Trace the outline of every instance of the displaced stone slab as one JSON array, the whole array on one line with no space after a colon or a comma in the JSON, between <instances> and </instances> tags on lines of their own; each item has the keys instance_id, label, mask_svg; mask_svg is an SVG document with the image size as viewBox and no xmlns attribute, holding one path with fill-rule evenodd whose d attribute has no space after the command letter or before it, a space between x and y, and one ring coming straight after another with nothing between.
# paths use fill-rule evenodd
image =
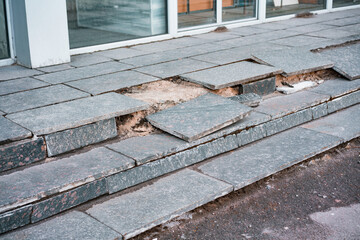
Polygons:
<instances>
[{"instance_id":1,"label":"displaced stone slab","mask_svg":"<svg viewBox=\"0 0 360 240\"><path fill-rule=\"evenodd\" d=\"M76 206L98 197L107 193L106 178L81 186L75 189L65 193L56 196L41 202L33 205L33 211L31 217L31 222L34 223Z\"/></svg>"},{"instance_id":2,"label":"displaced stone slab","mask_svg":"<svg viewBox=\"0 0 360 240\"><path fill-rule=\"evenodd\" d=\"M20 227L26 225L30 223L30 218L32 211L32 206L25 206L25 207L9 212L2 214L0 214L0 233L4 233L9 231ZM1 240L3 238L1 237L0 237Z\"/></svg>"},{"instance_id":3,"label":"displaced stone slab","mask_svg":"<svg viewBox=\"0 0 360 240\"><path fill-rule=\"evenodd\" d=\"M334 65L333 61L328 60L318 55L314 54L309 51L295 48L289 50L275 51L262 52L258 52L253 55L254 60L263 63L269 64L276 67L280 68L284 71L283 75L289 76L312 72L329 68L332 68Z\"/></svg>"},{"instance_id":4,"label":"displaced stone slab","mask_svg":"<svg viewBox=\"0 0 360 240\"><path fill-rule=\"evenodd\" d=\"M151 124L171 134L190 142L207 135L238 121L248 115L253 110L249 107L214 94L206 94L199 97L171 108L153 114L146 117Z\"/></svg>"},{"instance_id":5,"label":"displaced stone slab","mask_svg":"<svg viewBox=\"0 0 360 240\"><path fill-rule=\"evenodd\" d=\"M328 107L327 103L322 103L324 104L321 104L317 106L311 108L313 115L313 119L317 119L321 117L325 116L329 114L328 111Z\"/></svg>"},{"instance_id":6,"label":"displaced stone slab","mask_svg":"<svg viewBox=\"0 0 360 240\"><path fill-rule=\"evenodd\" d=\"M301 91L305 89L307 89L319 85L315 82L311 81L303 81L296 83L290 85L293 87L285 86L277 87L276 90L282 93L286 94L290 94Z\"/></svg>"},{"instance_id":7,"label":"displaced stone slab","mask_svg":"<svg viewBox=\"0 0 360 240\"><path fill-rule=\"evenodd\" d=\"M10 94L11 95L0 96L0 109L5 112L12 113L45 106L53 104L86 97L91 96L88 94L83 92L67 86L61 85L54 85L56 86L51 86L18 93Z\"/></svg>"},{"instance_id":8,"label":"displaced stone slab","mask_svg":"<svg viewBox=\"0 0 360 240\"><path fill-rule=\"evenodd\" d=\"M36 78L44 81L50 83L54 84L67 82L81 79L93 77L102 75L121 71L126 70L132 68L132 66L121 63L115 62L107 62L94 65L78 68L71 69L63 71L50 73L39 76L36 76Z\"/></svg>"},{"instance_id":9,"label":"displaced stone slab","mask_svg":"<svg viewBox=\"0 0 360 240\"><path fill-rule=\"evenodd\" d=\"M173 218L204 204L214 200L232 191L232 186L191 170L184 170L158 180L151 185L142 188L134 192L126 194L94 206L87 211L87 213L123 235L126 240L150 228L165 222Z\"/></svg>"},{"instance_id":10,"label":"displaced stone slab","mask_svg":"<svg viewBox=\"0 0 360 240\"><path fill-rule=\"evenodd\" d=\"M329 135L302 128L295 128L273 136L234 151L228 154L217 157L211 161L199 167L202 172L208 175L225 181L234 185L236 191L237 190L293 165L327 150L340 144L343 140L339 138Z\"/></svg>"},{"instance_id":11,"label":"displaced stone slab","mask_svg":"<svg viewBox=\"0 0 360 240\"><path fill-rule=\"evenodd\" d=\"M255 93L262 96L270 94L274 92L276 87L275 81L275 77L271 77L273 78L263 79L265 80L260 80L253 82L244 84L240 84L239 88L239 92L242 94L251 93Z\"/></svg>"},{"instance_id":12,"label":"displaced stone slab","mask_svg":"<svg viewBox=\"0 0 360 240\"><path fill-rule=\"evenodd\" d=\"M179 75L181 78L187 81L197 83L202 85L212 90L235 86L240 84L261 79L275 75L279 74L283 71L280 69L265 65L249 62L244 61L242 62L227 65L204 70L192 73Z\"/></svg>"},{"instance_id":13,"label":"displaced stone slab","mask_svg":"<svg viewBox=\"0 0 360 240\"><path fill-rule=\"evenodd\" d=\"M154 77L137 72L133 71L125 71L116 73L104 75L91 78L80 80L67 83L69 85L76 88L92 94L94 95L117 90L131 87L159 80L159 79Z\"/></svg>"},{"instance_id":14,"label":"displaced stone slab","mask_svg":"<svg viewBox=\"0 0 360 240\"><path fill-rule=\"evenodd\" d=\"M12 66L0 67L0 81L13 79L20 78L28 77L36 75L42 74L42 72L36 70L30 69L16 65Z\"/></svg>"},{"instance_id":15,"label":"displaced stone slab","mask_svg":"<svg viewBox=\"0 0 360 240\"><path fill-rule=\"evenodd\" d=\"M231 97L228 98L232 100L233 100L251 107L257 107L260 103L262 101L262 97L255 93L245 93L247 94L242 94Z\"/></svg>"},{"instance_id":16,"label":"displaced stone slab","mask_svg":"<svg viewBox=\"0 0 360 240\"><path fill-rule=\"evenodd\" d=\"M162 78L166 78L175 76L186 73L197 71L203 69L210 68L216 66L216 65L195 60L189 59L182 59L180 60L174 61L148 66L137 68L136 71L137 71L154 76L156 76Z\"/></svg>"},{"instance_id":17,"label":"displaced stone slab","mask_svg":"<svg viewBox=\"0 0 360 240\"><path fill-rule=\"evenodd\" d=\"M2 142L6 142L19 140L27 138L32 136L32 133L26 129L18 125L4 117L0 116L0 143Z\"/></svg>"},{"instance_id":18,"label":"displaced stone slab","mask_svg":"<svg viewBox=\"0 0 360 240\"><path fill-rule=\"evenodd\" d=\"M275 97L264 100L256 110L257 111L271 115L273 119L286 115L290 113L299 111L319 104L325 102L330 99L330 96L311 92L305 91L301 92L298 92L290 95L280 96Z\"/></svg>"},{"instance_id":19,"label":"displaced stone slab","mask_svg":"<svg viewBox=\"0 0 360 240\"><path fill-rule=\"evenodd\" d=\"M76 155L66 158L31 167L21 171L16 172L0 177L0 189L1 193L0 200L0 212L8 210L33 202L51 195L69 190L93 181L121 171L125 170L134 166L134 161L126 157L105 148L97 148L88 152Z\"/></svg>"},{"instance_id":20,"label":"displaced stone slab","mask_svg":"<svg viewBox=\"0 0 360 240\"><path fill-rule=\"evenodd\" d=\"M237 136L239 144L239 146L242 146L250 143L261 139L266 137L266 129L264 124L262 124L246 130L241 131Z\"/></svg>"},{"instance_id":21,"label":"displaced stone slab","mask_svg":"<svg viewBox=\"0 0 360 240\"><path fill-rule=\"evenodd\" d=\"M69 64L72 66L76 67L80 67L97 64L100 63L111 61L112 59L99 55L95 54L83 54L79 55L71 56L71 61Z\"/></svg>"},{"instance_id":22,"label":"displaced stone slab","mask_svg":"<svg viewBox=\"0 0 360 240\"><path fill-rule=\"evenodd\" d=\"M319 132L324 133L342 138L346 141L349 141L355 138L360 136L360 126L359 122L360 116L360 104L346 109L317 120L301 126L301 127L313 130Z\"/></svg>"},{"instance_id":23,"label":"displaced stone slab","mask_svg":"<svg viewBox=\"0 0 360 240\"><path fill-rule=\"evenodd\" d=\"M42 135L77 127L91 123L127 114L146 109L148 105L141 101L122 95L114 93L110 93L97 96L75 100L73 101L26 111L7 115L8 118L20 125L25 127L38 135Z\"/></svg>"},{"instance_id":24,"label":"displaced stone slab","mask_svg":"<svg viewBox=\"0 0 360 240\"><path fill-rule=\"evenodd\" d=\"M42 72L48 73L60 71L71 69L74 68L68 64L58 64L60 65L55 65L51 66L38 68L37 70L44 71Z\"/></svg>"},{"instance_id":25,"label":"displaced stone slab","mask_svg":"<svg viewBox=\"0 0 360 240\"><path fill-rule=\"evenodd\" d=\"M76 149L92 144L100 142L117 136L117 129L116 125L115 118L111 118L113 119L104 120L91 124L67 130L60 132L53 133L45 136L48 154L50 157Z\"/></svg>"},{"instance_id":26,"label":"displaced stone slab","mask_svg":"<svg viewBox=\"0 0 360 240\"><path fill-rule=\"evenodd\" d=\"M71 239L81 239L86 240L101 239L106 240L121 239L122 236L110 228L101 223L97 221L91 217L83 213L76 211L74 211L55 218L37 225L32 226L28 228L1 236L0 237L1 240L16 240L25 239L29 240L50 239L66 240Z\"/></svg>"},{"instance_id":27,"label":"displaced stone slab","mask_svg":"<svg viewBox=\"0 0 360 240\"><path fill-rule=\"evenodd\" d=\"M360 90L360 80L349 81L344 79L332 79L326 81L315 88L312 89L308 91L310 91L318 93L330 95L333 98L341 96L357 90Z\"/></svg>"},{"instance_id":28,"label":"displaced stone slab","mask_svg":"<svg viewBox=\"0 0 360 240\"><path fill-rule=\"evenodd\" d=\"M47 86L50 84L31 78L20 78L22 79L18 79L0 82L0 95L2 95L14 93L27 90L43 87Z\"/></svg>"},{"instance_id":29,"label":"displaced stone slab","mask_svg":"<svg viewBox=\"0 0 360 240\"><path fill-rule=\"evenodd\" d=\"M357 91L333 100L329 102L328 103L328 112L331 113L356 104L359 103L360 103L360 91Z\"/></svg>"},{"instance_id":30,"label":"displaced stone slab","mask_svg":"<svg viewBox=\"0 0 360 240\"><path fill-rule=\"evenodd\" d=\"M42 160L46 158L46 148L45 143L43 138L37 138L33 139L25 140L4 145L0 145L0 172L22 166L30 164L34 162Z\"/></svg>"}]
</instances>

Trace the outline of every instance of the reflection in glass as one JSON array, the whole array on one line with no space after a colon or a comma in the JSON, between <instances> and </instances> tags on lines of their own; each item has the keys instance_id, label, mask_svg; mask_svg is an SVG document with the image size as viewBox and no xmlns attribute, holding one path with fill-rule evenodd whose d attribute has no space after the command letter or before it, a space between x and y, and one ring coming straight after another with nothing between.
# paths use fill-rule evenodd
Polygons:
<instances>
[{"instance_id":1,"label":"reflection in glass","mask_svg":"<svg viewBox=\"0 0 360 240\"><path fill-rule=\"evenodd\" d=\"M248 18L255 17L256 17L256 0L223 0L222 3L222 8L223 6L222 13L222 18L224 22L226 21L230 21Z\"/></svg>"},{"instance_id":2,"label":"reflection in glass","mask_svg":"<svg viewBox=\"0 0 360 240\"><path fill-rule=\"evenodd\" d=\"M166 0L67 0L68 28L69 28L70 48L76 48L101 44L127 40L156 35L167 33L167 11Z\"/></svg>"},{"instance_id":3,"label":"reflection in glass","mask_svg":"<svg viewBox=\"0 0 360 240\"><path fill-rule=\"evenodd\" d=\"M267 0L266 15L266 17L272 17L291 14L295 14L303 12L318 10L326 8L325 7L325 0Z\"/></svg>"},{"instance_id":4,"label":"reflection in glass","mask_svg":"<svg viewBox=\"0 0 360 240\"><path fill-rule=\"evenodd\" d=\"M216 0L178 0L178 27L181 28L196 26L214 23L216 23Z\"/></svg>"},{"instance_id":5,"label":"reflection in glass","mask_svg":"<svg viewBox=\"0 0 360 240\"><path fill-rule=\"evenodd\" d=\"M333 0L333 7L339 7L350 6L360 4L360 0Z\"/></svg>"},{"instance_id":6,"label":"reflection in glass","mask_svg":"<svg viewBox=\"0 0 360 240\"><path fill-rule=\"evenodd\" d=\"M8 37L7 28L6 13L5 8L5 0L0 0L0 59L10 58Z\"/></svg>"}]
</instances>

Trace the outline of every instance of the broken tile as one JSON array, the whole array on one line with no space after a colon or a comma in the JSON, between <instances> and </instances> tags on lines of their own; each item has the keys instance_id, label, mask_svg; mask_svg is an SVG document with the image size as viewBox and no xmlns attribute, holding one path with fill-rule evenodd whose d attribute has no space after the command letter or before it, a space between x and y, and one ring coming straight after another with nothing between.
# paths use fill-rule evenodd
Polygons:
<instances>
[{"instance_id":1,"label":"broken tile","mask_svg":"<svg viewBox=\"0 0 360 240\"><path fill-rule=\"evenodd\" d=\"M239 86L239 92L242 94L250 93L254 93L262 96L270 94L274 92L276 87L275 82L275 77L271 77L271 78L264 79L255 81L253 82L241 84Z\"/></svg>"},{"instance_id":2,"label":"broken tile","mask_svg":"<svg viewBox=\"0 0 360 240\"><path fill-rule=\"evenodd\" d=\"M360 90L360 79L358 80L350 81L343 79L329 79L331 80L326 80L326 81L315 88L308 90L310 91L322 94L330 95L333 98L341 96L357 90Z\"/></svg>"},{"instance_id":3,"label":"broken tile","mask_svg":"<svg viewBox=\"0 0 360 240\"><path fill-rule=\"evenodd\" d=\"M35 70L27 68L17 65L12 65L14 66L10 66L0 67L0 81L13 79L18 78L30 77L31 76L42 74L42 72Z\"/></svg>"},{"instance_id":4,"label":"broken tile","mask_svg":"<svg viewBox=\"0 0 360 240\"><path fill-rule=\"evenodd\" d=\"M20 227L26 225L30 223L30 218L32 211L32 206L25 206L25 207L9 212L2 214L0 214L0 233L3 233ZM4 239L1 237L0 235L0 239ZM7 239L12 239L10 238L4 238Z\"/></svg>"},{"instance_id":5,"label":"broken tile","mask_svg":"<svg viewBox=\"0 0 360 240\"><path fill-rule=\"evenodd\" d=\"M232 100L233 100L251 107L255 107L259 106L260 102L262 101L262 97L255 93L244 93L246 94L242 94L231 97L228 98Z\"/></svg>"},{"instance_id":6,"label":"broken tile","mask_svg":"<svg viewBox=\"0 0 360 240\"><path fill-rule=\"evenodd\" d=\"M286 94L290 94L301 91L302 90L309 88L314 87L318 85L316 82L310 81L304 81L297 83L289 85L292 87L286 86L277 87L276 90L282 93Z\"/></svg>"},{"instance_id":7,"label":"broken tile","mask_svg":"<svg viewBox=\"0 0 360 240\"><path fill-rule=\"evenodd\" d=\"M27 138L32 136L32 133L26 129L5 118L5 117L0 116L0 143L2 142L6 142L19 140Z\"/></svg>"},{"instance_id":8,"label":"broken tile","mask_svg":"<svg viewBox=\"0 0 360 240\"><path fill-rule=\"evenodd\" d=\"M22 79L18 79L0 82L0 95L2 95L14 93L37 88L48 86L50 84L31 78L20 78Z\"/></svg>"}]
</instances>

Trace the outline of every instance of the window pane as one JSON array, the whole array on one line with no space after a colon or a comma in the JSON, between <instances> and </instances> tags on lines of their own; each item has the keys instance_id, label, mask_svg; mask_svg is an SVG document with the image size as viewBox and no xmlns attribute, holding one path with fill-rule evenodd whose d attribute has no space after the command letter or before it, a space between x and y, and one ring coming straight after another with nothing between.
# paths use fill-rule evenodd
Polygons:
<instances>
[{"instance_id":1,"label":"window pane","mask_svg":"<svg viewBox=\"0 0 360 240\"><path fill-rule=\"evenodd\" d=\"M167 11L166 0L77 0L67 0L68 25L69 29L70 48L76 48L133 39L167 33Z\"/></svg>"},{"instance_id":2,"label":"window pane","mask_svg":"<svg viewBox=\"0 0 360 240\"><path fill-rule=\"evenodd\" d=\"M248 18L256 17L256 0L223 0L223 2L222 17L223 21L230 21Z\"/></svg>"},{"instance_id":3,"label":"window pane","mask_svg":"<svg viewBox=\"0 0 360 240\"><path fill-rule=\"evenodd\" d=\"M302 12L318 10L326 8L325 7L325 0L267 0L266 17L272 17L291 14L294 14Z\"/></svg>"},{"instance_id":4,"label":"window pane","mask_svg":"<svg viewBox=\"0 0 360 240\"><path fill-rule=\"evenodd\" d=\"M10 58L9 50L9 46L7 28L7 23L5 7L5 0L0 0L0 59Z\"/></svg>"},{"instance_id":5,"label":"window pane","mask_svg":"<svg viewBox=\"0 0 360 240\"><path fill-rule=\"evenodd\" d=\"M333 0L333 7L340 7L349 6L356 5L360 4L360 0Z\"/></svg>"},{"instance_id":6,"label":"window pane","mask_svg":"<svg viewBox=\"0 0 360 240\"><path fill-rule=\"evenodd\" d=\"M216 23L216 0L178 0L178 27L181 28L196 26L214 23Z\"/></svg>"}]
</instances>

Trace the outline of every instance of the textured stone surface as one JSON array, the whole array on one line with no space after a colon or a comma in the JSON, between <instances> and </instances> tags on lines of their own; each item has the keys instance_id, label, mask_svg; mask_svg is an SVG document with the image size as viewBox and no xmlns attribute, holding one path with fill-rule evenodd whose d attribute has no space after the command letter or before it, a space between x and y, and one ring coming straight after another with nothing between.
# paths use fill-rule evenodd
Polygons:
<instances>
[{"instance_id":1,"label":"textured stone surface","mask_svg":"<svg viewBox=\"0 0 360 240\"><path fill-rule=\"evenodd\" d=\"M12 113L40 107L44 106L76 99L91 96L88 94L83 92L64 85L56 85L32 90L24 92L16 93L4 96L0 96L0 109L5 112Z\"/></svg>"},{"instance_id":2,"label":"textured stone surface","mask_svg":"<svg viewBox=\"0 0 360 240\"><path fill-rule=\"evenodd\" d=\"M328 108L327 103L322 103L324 104L321 104L317 106L311 108L313 115L313 119L317 119L326 115L328 115Z\"/></svg>"},{"instance_id":3,"label":"textured stone surface","mask_svg":"<svg viewBox=\"0 0 360 240\"><path fill-rule=\"evenodd\" d=\"M360 136L360 126L359 122L360 116L360 105L357 105L338 112L312 122L302 125L301 127L313 130L319 132L324 133L342 138L346 141L348 141L352 139Z\"/></svg>"},{"instance_id":4,"label":"textured stone surface","mask_svg":"<svg viewBox=\"0 0 360 240\"><path fill-rule=\"evenodd\" d=\"M353 32L345 31L339 28L335 28L333 29L328 29L315 32L309 33L306 35L312 36L326 38L340 38L350 36L356 34Z\"/></svg>"},{"instance_id":5,"label":"textured stone surface","mask_svg":"<svg viewBox=\"0 0 360 240\"><path fill-rule=\"evenodd\" d=\"M43 72L48 73L60 71L71 69L74 68L68 64L58 64L60 65L55 65L46 67L38 68L38 70L43 71Z\"/></svg>"},{"instance_id":6,"label":"textured stone surface","mask_svg":"<svg viewBox=\"0 0 360 240\"><path fill-rule=\"evenodd\" d=\"M106 179L103 179L86 184L68 192L61 194L41 202L33 205L33 211L31 217L31 222L33 223L49 217L78 205L85 202L98 197L107 193Z\"/></svg>"},{"instance_id":7,"label":"textured stone surface","mask_svg":"<svg viewBox=\"0 0 360 240\"><path fill-rule=\"evenodd\" d=\"M157 42L152 42L152 43L136 45L136 46L130 48L130 49L135 50L141 51L142 52L146 52L148 53L159 52L174 49L180 48L183 46L175 44L174 43L173 45L171 41L161 41Z\"/></svg>"},{"instance_id":8,"label":"textured stone surface","mask_svg":"<svg viewBox=\"0 0 360 240\"><path fill-rule=\"evenodd\" d=\"M329 97L330 96L311 92L306 91L300 92L289 95L283 96L274 97L263 101L260 106L255 110L261 112L268 114L272 116L272 118L277 118L285 115L290 113L314 106L329 100Z\"/></svg>"},{"instance_id":9,"label":"textured stone surface","mask_svg":"<svg viewBox=\"0 0 360 240\"><path fill-rule=\"evenodd\" d=\"M266 137L266 129L264 124L258 126L248 129L246 129L237 134L238 142L239 142L239 146L242 146L250 143L261 139Z\"/></svg>"},{"instance_id":10,"label":"textured stone surface","mask_svg":"<svg viewBox=\"0 0 360 240\"><path fill-rule=\"evenodd\" d=\"M174 76L203 69L214 67L216 65L212 64L190 59L182 59L180 60L174 61L148 66L143 67L135 69L137 70L137 71L162 78L166 78Z\"/></svg>"},{"instance_id":11,"label":"textured stone surface","mask_svg":"<svg viewBox=\"0 0 360 240\"><path fill-rule=\"evenodd\" d=\"M0 200L0 212L11 209L15 207L39 200L48 196L74 188L103 177L125 170L134 166L134 161L124 156L104 148L98 148L88 152L76 155L56 161L49 162L44 164L31 167L24 170L16 172L0 177L0 189L1 193Z\"/></svg>"},{"instance_id":12,"label":"textured stone surface","mask_svg":"<svg viewBox=\"0 0 360 240\"><path fill-rule=\"evenodd\" d=\"M267 135L268 136L272 135L277 133L288 129L301 124L312 120L312 109L307 109L305 110L299 111L283 117L278 119L273 120L264 124L266 129Z\"/></svg>"},{"instance_id":13,"label":"textured stone surface","mask_svg":"<svg viewBox=\"0 0 360 240\"><path fill-rule=\"evenodd\" d=\"M149 120L151 124L171 134L181 138L187 141L192 141L207 135L240 120L249 114L251 110L249 107L228 99L212 94L207 94L197 98L151 115L147 116L147 120Z\"/></svg>"},{"instance_id":14,"label":"textured stone surface","mask_svg":"<svg viewBox=\"0 0 360 240\"><path fill-rule=\"evenodd\" d=\"M262 97L255 93L245 93L247 94L242 94L231 97L229 99L233 100L251 107L257 107L260 103L262 101Z\"/></svg>"},{"instance_id":15,"label":"textured stone surface","mask_svg":"<svg viewBox=\"0 0 360 240\"><path fill-rule=\"evenodd\" d=\"M211 161L199 167L200 170L206 174L233 184L235 189L239 189L302 161L327 150L341 143L342 139L303 128L297 128L278 134L232 152L215 158Z\"/></svg>"},{"instance_id":16,"label":"textured stone surface","mask_svg":"<svg viewBox=\"0 0 360 240\"><path fill-rule=\"evenodd\" d=\"M133 71L124 71L121 72L110 74L99 76L92 78L70 82L67 84L76 88L90 93L94 95L106 92L113 91L134 86L159 80L160 79Z\"/></svg>"},{"instance_id":17,"label":"textured stone surface","mask_svg":"<svg viewBox=\"0 0 360 240\"><path fill-rule=\"evenodd\" d=\"M53 133L45 136L46 144L47 146L48 156L53 156L76 149L92 144L100 142L117 136L117 130L116 125L115 118L111 118L113 119L104 120L91 124L67 130L60 132Z\"/></svg>"},{"instance_id":18,"label":"textured stone surface","mask_svg":"<svg viewBox=\"0 0 360 240\"><path fill-rule=\"evenodd\" d=\"M360 91L357 91L333 100L328 102L328 112L331 113L342 109L353 105L359 103L360 103Z\"/></svg>"},{"instance_id":19,"label":"textured stone surface","mask_svg":"<svg viewBox=\"0 0 360 240\"><path fill-rule=\"evenodd\" d=\"M49 73L41 76L36 76L36 78L53 84L62 83L81 79L88 78L121 71L132 68L130 67L132 66L121 63L115 62L107 62L94 65L78 68L71 69L58 72Z\"/></svg>"},{"instance_id":20,"label":"textured stone surface","mask_svg":"<svg viewBox=\"0 0 360 240\"><path fill-rule=\"evenodd\" d=\"M242 36L247 36L257 34L268 32L273 30L270 29L258 28L254 26L245 26L243 27L234 28L230 30L232 34L236 34Z\"/></svg>"},{"instance_id":21,"label":"textured stone surface","mask_svg":"<svg viewBox=\"0 0 360 240\"><path fill-rule=\"evenodd\" d=\"M60 240L77 239L89 240L98 239L108 240L121 239L121 235L116 232L110 228L99 222L87 215L80 212L74 211L55 218L37 225L32 226L28 228L18 231L1 236L0 237L1 240L18 240L22 239L33 240L37 240L56 239Z\"/></svg>"},{"instance_id":22,"label":"textured stone surface","mask_svg":"<svg viewBox=\"0 0 360 240\"><path fill-rule=\"evenodd\" d=\"M4 80L8 80L18 78L22 78L37 75L43 73L41 72L36 70L30 69L16 65L12 66L0 67L0 81Z\"/></svg>"},{"instance_id":23,"label":"textured stone surface","mask_svg":"<svg viewBox=\"0 0 360 240\"><path fill-rule=\"evenodd\" d=\"M193 151L197 151L199 155L205 158L203 159L207 159L218 155L235 149L239 147L239 143L237 138L236 135L230 135L225 137L217 139L213 141L199 146Z\"/></svg>"},{"instance_id":24,"label":"textured stone surface","mask_svg":"<svg viewBox=\"0 0 360 240\"><path fill-rule=\"evenodd\" d=\"M325 40L324 38L314 37L312 36L301 35L297 36L293 36L286 38L277 39L273 41L272 42L272 43L279 44L292 47L299 47L307 45L317 43L315 42L320 42Z\"/></svg>"},{"instance_id":25,"label":"textured stone surface","mask_svg":"<svg viewBox=\"0 0 360 240\"><path fill-rule=\"evenodd\" d=\"M330 68L334 66L333 62L322 57L314 54L308 51L303 50L294 48L294 49L278 51L258 52L253 55L254 60L272 65L273 66L280 68L284 71L283 75L289 76L311 72L324 69Z\"/></svg>"},{"instance_id":26,"label":"textured stone surface","mask_svg":"<svg viewBox=\"0 0 360 240\"><path fill-rule=\"evenodd\" d=\"M97 54L80 54L82 55L77 55L71 56L71 62L69 63L70 65L75 67L79 67L101 63L111 61L111 59Z\"/></svg>"},{"instance_id":27,"label":"textured stone surface","mask_svg":"<svg viewBox=\"0 0 360 240\"><path fill-rule=\"evenodd\" d=\"M46 148L45 143L43 138L37 138L33 139L25 140L4 145L0 145L0 172L21 166L23 166L38 161L42 160L46 158Z\"/></svg>"},{"instance_id":28,"label":"textured stone surface","mask_svg":"<svg viewBox=\"0 0 360 240\"><path fill-rule=\"evenodd\" d=\"M31 136L32 135L31 132L16 124L9 120L4 117L0 116L0 143L2 142L6 142L20 140Z\"/></svg>"},{"instance_id":29,"label":"textured stone surface","mask_svg":"<svg viewBox=\"0 0 360 240\"><path fill-rule=\"evenodd\" d=\"M235 86L240 84L261 79L278 74L282 72L280 69L264 65L244 61L242 62L227 65L204 70L192 73L186 74L182 74L180 77L188 81L200 84L208 88L213 89L219 89L227 87Z\"/></svg>"},{"instance_id":30,"label":"textured stone surface","mask_svg":"<svg viewBox=\"0 0 360 240\"><path fill-rule=\"evenodd\" d=\"M127 114L146 109L147 108L147 104L141 101L122 95L114 93L109 93L98 96L75 100L73 101L26 111L7 115L8 118L32 131L38 135L47 134L68 129L77 127L91 123Z\"/></svg>"},{"instance_id":31,"label":"textured stone surface","mask_svg":"<svg viewBox=\"0 0 360 240\"><path fill-rule=\"evenodd\" d=\"M118 48L116 49L109 50L105 51L101 51L93 54L96 55L100 55L111 58L117 60L119 60L134 57L142 55L150 54L149 53L142 51L138 51L131 48Z\"/></svg>"},{"instance_id":32,"label":"textured stone surface","mask_svg":"<svg viewBox=\"0 0 360 240\"><path fill-rule=\"evenodd\" d=\"M47 86L50 84L31 78L20 78L22 79L18 79L0 82L0 95L2 95L14 93L22 91L27 90L33 89L41 87Z\"/></svg>"},{"instance_id":33,"label":"textured stone surface","mask_svg":"<svg viewBox=\"0 0 360 240\"><path fill-rule=\"evenodd\" d=\"M164 222L224 195L232 191L232 186L191 170L184 170L158 180L151 185L142 188L136 191L118 197L94 206L87 211L87 213L120 233L127 239L136 235Z\"/></svg>"},{"instance_id":34,"label":"textured stone surface","mask_svg":"<svg viewBox=\"0 0 360 240\"><path fill-rule=\"evenodd\" d=\"M262 80L257 80L259 81L244 84L240 84L239 88L239 92L243 94L250 93L255 93L259 95L266 95L270 94L274 92L276 87L275 82L275 77L271 77L273 78L270 78Z\"/></svg>"},{"instance_id":35,"label":"textured stone surface","mask_svg":"<svg viewBox=\"0 0 360 240\"><path fill-rule=\"evenodd\" d=\"M142 164L146 162L154 160L183 149L182 146L186 145L186 142L182 140L167 134L151 134L151 135L129 138L116 143L105 146L126 156L130 157L135 160L136 160L137 164Z\"/></svg>"},{"instance_id":36,"label":"textured stone surface","mask_svg":"<svg viewBox=\"0 0 360 240\"><path fill-rule=\"evenodd\" d=\"M25 206L25 207L9 212L2 214L0 214L0 233L3 233L20 227L26 225L30 223L30 218L32 210L32 206ZM2 239L1 235L0 239Z\"/></svg>"}]
</instances>

